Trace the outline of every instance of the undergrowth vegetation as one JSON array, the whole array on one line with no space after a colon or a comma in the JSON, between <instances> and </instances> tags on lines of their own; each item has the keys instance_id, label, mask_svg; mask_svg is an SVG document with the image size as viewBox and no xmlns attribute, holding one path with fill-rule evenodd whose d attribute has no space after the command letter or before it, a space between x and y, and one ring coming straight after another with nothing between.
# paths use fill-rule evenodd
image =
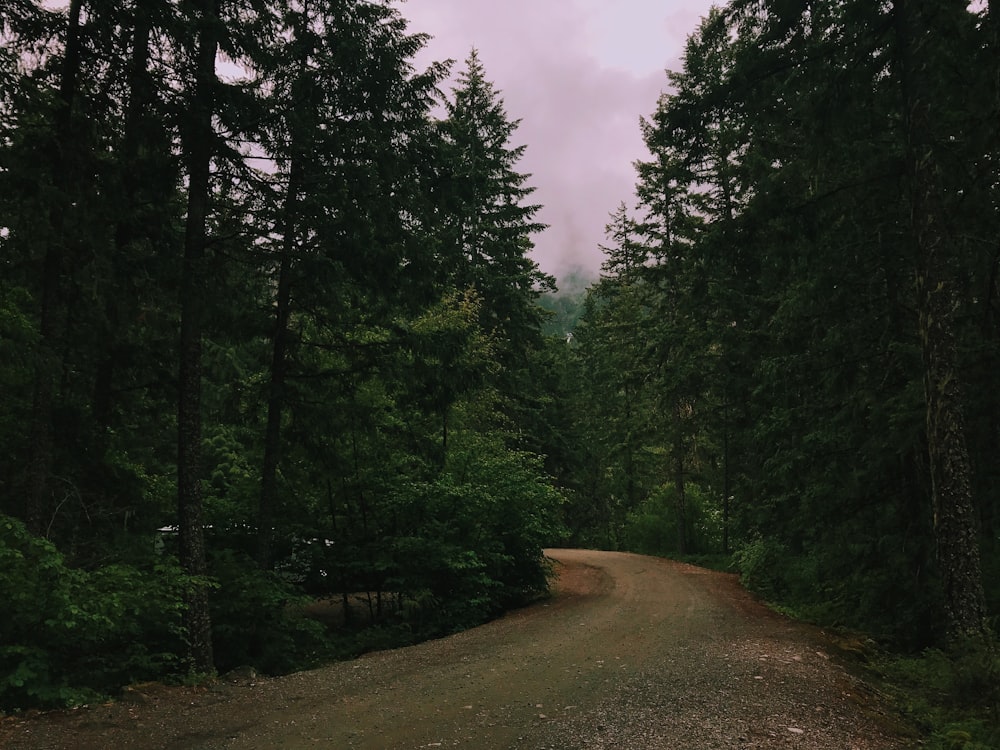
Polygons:
<instances>
[{"instance_id":1,"label":"undergrowth vegetation","mask_svg":"<svg viewBox=\"0 0 1000 750\"><path fill-rule=\"evenodd\" d=\"M996 644L971 641L953 647L948 652L933 648L914 655L879 655L872 665L902 716L919 731L925 748L932 750L995 750L1000 747L1000 653Z\"/></svg>"},{"instance_id":2,"label":"undergrowth vegetation","mask_svg":"<svg viewBox=\"0 0 1000 750\"><path fill-rule=\"evenodd\" d=\"M0 710L28 706L76 705L115 690L122 685L184 672L182 620L184 594L191 582L173 559L150 557L144 561L121 563L85 570L69 567L61 553L49 542L29 534L22 522L0 515L0 598L4 603L4 615L0 619Z\"/></svg>"},{"instance_id":3,"label":"undergrowth vegetation","mask_svg":"<svg viewBox=\"0 0 1000 750\"><path fill-rule=\"evenodd\" d=\"M408 591L369 591L347 597L330 590L324 594L308 593L278 573L259 570L249 556L229 549L212 554L209 569L216 666L219 673L249 666L266 675L284 674L374 650L406 645L482 623L508 608L524 603L546 592L548 567L537 545L507 546L499 532L485 550L464 548L458 539L438 539L440 567L425 564L436 557L411 558L412 544L401 544L407 559L423 559L423 564L397 568L384 580ZM210 676L195 674L184 657L183 610L190 581L170 555L151 554L146 560L85 570L70 567L52 544L28 534L22 522L0 515L0 594L6 606L0 625L0 710L78 705L116 695L124 685L150 681L182 682ZM553 529L540 522L535 527L538 534L550 534ZM508 516L497 515L500 526Z\"/></svg>"},{"instance_id":4,"label":"undergrowth vegetation","mask_svg":"<svg viewBox=\"0 0 1000 750\"><path fill-rule=\"evenodd\" d=\"M733 567L740 571L742 584L775 610L794 618L831 628L837 633L849 634L842 649L860 661L870 683L877 687L924 748L931 750L998 750L1000 746L1000 647L995 640L968 639L946 649L929 648L907 651L891 636L900 631L885 626L898 613L887 600L883 618L872 617L868 608L852 613L850 603L855 601L856 592L844 597L842 588L826 590L829 598L824 600L821 591L810 589L809 582L815 580L814 563L804 567L782 547L758 538L741 547L732 557Z\"/></svg>"}]
</instances>

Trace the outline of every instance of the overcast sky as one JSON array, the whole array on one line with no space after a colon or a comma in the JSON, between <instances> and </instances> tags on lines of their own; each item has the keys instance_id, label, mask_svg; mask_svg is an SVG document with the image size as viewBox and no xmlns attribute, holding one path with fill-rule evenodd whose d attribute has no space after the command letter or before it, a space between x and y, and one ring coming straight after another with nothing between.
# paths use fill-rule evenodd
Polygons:
<instances>
[{"instance_id":1,"label":"overcast sky","mask_svg":"<svg viewBox=\"0 0 1000 750\"><path fill-rule=\"evenodd\" d=\"M605 242L604 227L621 200L632 206L635 180L633 161L647 157L639 129L639 117L651 115L667 84L665 70L678 70L685 42L709 10L713 0L433 0L405 0L397 6L409 20L411 32L427 32L434 37L416 62L420 67L433 60L455 59L454 72L462 69L471 48L476 47L488 77L500 91L510 118L522 120L511 146L528 145L518 169L532 174L529 184L536 188L532 201L545 206L538 218L550 227L537 237L533 256L543 270L562 279L575 266L596 279L603 257L598 245Z\"/></svg>"}]
</instances>

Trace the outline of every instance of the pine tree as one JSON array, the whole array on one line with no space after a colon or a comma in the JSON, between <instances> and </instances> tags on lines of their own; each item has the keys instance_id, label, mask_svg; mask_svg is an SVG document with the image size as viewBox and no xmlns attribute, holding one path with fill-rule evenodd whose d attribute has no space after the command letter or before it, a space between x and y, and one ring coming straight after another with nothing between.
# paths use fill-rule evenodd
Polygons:
<instances>
[{"instance_id":1,"label":"pine tree","mask_svg":"<svg viewBox=\"0 0 1000 750\"><path fill-rule=\"evenodd\" d=\"M806 6L738 1L710 16L688 44L683 72L670 76L676 89L663 98L645 133L655 159L640 166L639 194L650 210L651 237L665 246L658 264L662 326L655 336L663 363L704 362L701 372L711 373L706 405L723 416L706 422L723 461L723 496L739 495L739 532L759 533L775 554L815 561L822 581L850 578L857 586L834 585L839 594L826 604L878 619L849 603L866 586L900 599L902 616L884 626L903 639L925 639L929 598L921 561L931 540L929 501L940 482L921 475L923 436L943 448L930 454L958 456L958 488L950 502L961 524L939 523L937 539L957 555L940 569L946 580L972 582L976 542L970 494L959 487L975 482L958 441L934 438L934 419L920 429L918 392L922 381L955 384L968 375L974 347L992 348L963 322L984 297L982 281L991 276L973 248L978 240L958 241L946 218L961 219L974 238L994 220L979 166L992 158L979 129L985 97L948 97L971 81L986 89L978 73L948 78L948 71L982 71L989 35L959 3L903 35L887 34L910 7L881 8L862 3L814 3ZM942 370L920 364L921 335L909 312L931 303L908 285L912 274L935 276L943 308L923 318L924 335L935 338L927 320L954 330L937 331L942 348L924 344L925 362L945 363ZM934 252L910 234L915 216L935 219ZM906 67L908 45L927 45L940 64ZM930 409L953 428L961 424L957 390L945 409ZM698 383L676 371L661 387L701 394ZM808 583L789 578L779 584L807 599ZM679 232L674 231L687 204L698 218ZM976 612L974 587L955 595ZM953 29L948 41L926 32L931 26ZM912 189L900 190L904 173ZM961 48L967 61L953 63Z\"/></svg>"},{"instance_id":2,"label":"pine tree","mask_svg":"<svg viewBox=\"0 0 1000 750\"><path fill-rule=\"evenodd\" d=\"M508 119L502 99L487 77L477 52L473 49L446 105L446 118L439 124L443 140L438 191L442 218L440 246L448 283L457 288L475 287L483 299L483 326L513 347L522 346L536 336L540 323L536 302L539 292L553 287L552 278L540 272L529 256L533 235L545 228L533 218L541 206L524 203L535 190L526 184L530 176L515 171L526 147L510 145L519 122Z\"/></svg>"},{"instance_id":3,"label":"pine tree","mask_svg":"<svg viewBox=\"0 0 1000 750\"><path fill-rule=\"evenodd\" d=\"M959 309L956 259L963 255L958 236L961 230L952 223L949 201L955 189L944 153L948 147L943 140L957 125L954 117L958 104L951 100L962 80L950 80L945 71L951 70L955 56L943 39L966 38L969 19L965 3L898 0L893 7L899 48L899 74L902 92L910 222L907 228L913 244L919 335L923 357L926 412L926 432L938 558L943 584L948 635L953 641L986 635L988 628L980 559L978 518L971 490L972 476L965 430L963 381L957 349L956 314ZM953 32L942 36L944 28Z\"/></svg>"},{"instance_id":4,"label":"pine tree","mask_svg":"<svg viewBox=\"0 0 1000 750\"><path fill-rule=\"evenodd\" d=\"M264 104L278 115L260 136L278 166L276 198L271 207L276 239L267 262L274 281L274 316L260 498L258 506L258 561L266 568L271 562L272 528L279 506L278 475L281 447L281 427L288 405L290 368L302 369L303 363L294 363L293 315L313 314L334 330L344 331L359 317L377 325L433 296L433 283L421 254L421 174L428 169L420 152L429 129L428 112L433 92L446 69L438 64L418 75L411 70L411 58L426 41L423 36L406 34L399 13L383 5L355 0L335 0L288 11L280 21L288 27L272 36L278 43L267 51L262 67L271 92ZM349 299L364 300L365 310L343 309Z\"/></svg>"},{"instance_id":5,"label":"pine tree","mask_svg":"<svg viewBox=\"0 0 1000 750\"><path fill-rule=\"evenodd\" d=\"M53 503L53 414L56 385L55 378L59 368L58 341L62 294L61 284L68 251L66 246L69 234L66 221L72 201L69 197L74 175L71 160L75 110L77 106L81 59L81 22L82 0L72 0L67 13L64 51L58 80L57 101L52 116L50 139L52 157L51 174L55 196L64 201L61 205L53 202L48 220L51 229L41 265L38 323L41 344L37 357L29 442L31 453L28 462L27 505L25 517L29 532L38 535L45 534Z\"/></svg>"},{"instance_id":6,"label":"pine tree","mask_svg":"<svg viewBox=\"0 0 1000 750\"><path fill-rule=\"evenodd\" d=\"M216 112L218 83L215 67L222 21L217 0L205 0L195 5L190 19L195 36L192 65L192 79L188 98L189 116L183 145L188 177L187 205L180 291L180 325L178 391L178 521L181 561L190 576L205 576L206 558L203 523L202 470L202 349L206 310L207 275L204 262L209 227L210 174L215 138L213 119ZM211 624L207 591L204 585L194 586L188 598L185 624L193 669L204 672L213 671Z\"/></svg>"},{"instance_id":7,"label":"pine tree","mask_svg":"<svg viewBox=\"0 0 1000 750\"><path fill-rule=\"evenodd\" d=\"M610 244L602 247L606 255L600 281L590 289L585 312L575 338L584 366L587 413L582 418L587 427L585 433L597 452L595 468L606 477L595 490L591 501L601 509L597 512L614 544L619 545L627 514L635 510L648 495L653 481L648 449L653 443L658 420L654 407L655 396L649 386L653 364L650 359L651 297L653 290L647 279L650 250L640 239L640 228L623 202L611 216L605 232Z\"/></svg>"}]
</instances>

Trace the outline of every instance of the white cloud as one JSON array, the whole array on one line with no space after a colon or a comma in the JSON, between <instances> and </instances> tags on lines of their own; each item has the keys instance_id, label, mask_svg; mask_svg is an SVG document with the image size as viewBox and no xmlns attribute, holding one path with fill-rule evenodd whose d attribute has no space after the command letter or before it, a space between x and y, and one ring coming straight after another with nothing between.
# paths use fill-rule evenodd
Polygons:
<instances>
[{"instance_id":1,"label":"white cloud","mask_svg":"<svg viewBox=\"0 0 1000 750\"><path fill-rule=\"evenodd\" d=\"M604 242L604 226L621 200L631 204L635 179L633 162L646 156L639 129L639 118L653 113L658 95L667 85L665 70L678 68L686 39L710 8L709 0L537 0L409 0L398 7L410 21L410 31L431 33L434 37L417 62L421 66L433 60L455 59L459 71L470 50L475 46L489 78L501 92L510 117L522 120L513 145L528 145L520 170L532 173L533 201L545 205L539 218L551 227L536 238L535 257L543 270L558 276L576 265L595 276L603 258L597 244Z\"/></svg>"}]
</instances>

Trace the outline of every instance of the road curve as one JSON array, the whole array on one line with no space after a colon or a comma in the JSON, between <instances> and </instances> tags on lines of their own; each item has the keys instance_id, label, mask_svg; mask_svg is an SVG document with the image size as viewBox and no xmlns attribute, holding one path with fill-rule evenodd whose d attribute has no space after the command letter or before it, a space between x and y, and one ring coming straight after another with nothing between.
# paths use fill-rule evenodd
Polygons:
<instances>
[{"instance_id":1,"label":"road curve","mask_svg":"<svg viewBox=\"0 0 1000 750\"><path fill-rule=\"evenodd\" d=\"M558 574L551 599L459 635L286 677L150 697L137 705L118 704L0 725L0 748L229 748L329 748L333 750L383 750L419 748L520 749L717 750L795 748L806 750L887 750L908 745L890 732L889 715L864 686L837 664L821 631L782 618L753 601L731 576L661 559L630 554L575 550L548 550Z\"/></svg>"}]
</instances>

